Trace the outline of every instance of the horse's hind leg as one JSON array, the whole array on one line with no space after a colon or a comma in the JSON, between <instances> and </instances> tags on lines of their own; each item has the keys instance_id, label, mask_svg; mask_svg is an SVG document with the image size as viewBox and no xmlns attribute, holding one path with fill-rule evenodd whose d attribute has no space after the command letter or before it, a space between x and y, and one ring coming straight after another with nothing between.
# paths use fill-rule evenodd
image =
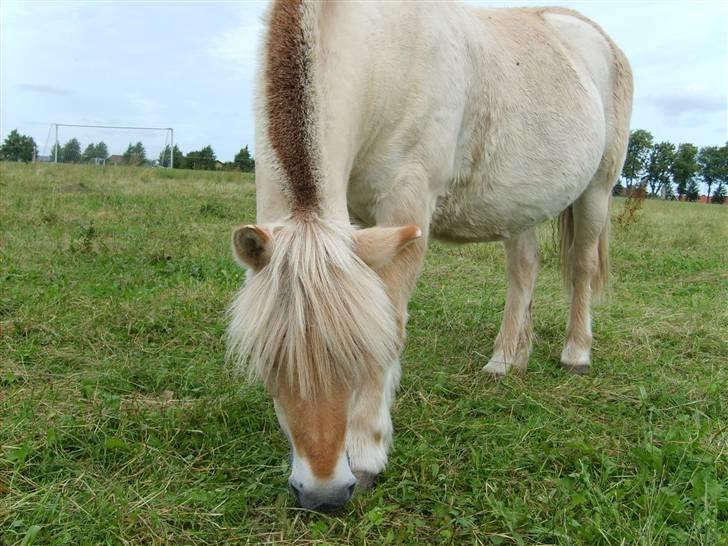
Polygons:
<instances>
[{"instance_id":1,"label":"horse's hind leg","mask_svg":"<svg viewBox=\"0 0 728 546\"><path fill-rule=\"evenodd\" d=\"M574 223L570 228L573 238L571 246L568 250L565 272L567 283L570 278L571 304L565 345L561 354L561 364L570 371L577 373L585 373L589 371L592 340L591 317L590 313L592 297L606 281L608 265L608 232L610 189L603 185L593 184L572 204L571 213L565 212L574 216L566 221Z\"/></svg>"},{"instance_id":2,"label":"horse's hind leg","mask_svg":"<svg viewBox=\"0 0 728 546\"><path fill-rule=\"evenodd\" d=\"M495 342L493 355L483 371L488 374L496 376L504 376L512 366L521 371L526 371L531 349L532 337L531 308L538 267L538 245L534 228L504 242L506 253L506 264L508 280L508 288L506 304L500 330Z\"/></svg>"}]
</instances>

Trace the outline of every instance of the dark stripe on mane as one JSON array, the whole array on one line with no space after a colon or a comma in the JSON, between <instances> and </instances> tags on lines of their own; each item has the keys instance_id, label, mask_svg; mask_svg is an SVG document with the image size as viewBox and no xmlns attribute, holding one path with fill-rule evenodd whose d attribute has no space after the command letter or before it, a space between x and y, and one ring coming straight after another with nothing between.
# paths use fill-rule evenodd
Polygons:
<instances>
[{"instance_id":1,"label":"dark stripe on mane","mask_svg":"<svg viewBox=\"0 0 728 546\"><path fill-rule=\"evenodd\" d=\"M301 23L302 13L302 0L278 0L272 5L267 46L266 99L269 140L280 162L289 185L292 210L297 211L309 211L315 209L318 203L317 188L314 176L314 162L307 122L310 117L310 98L307 94L310 83L310 58Z\"/></svg>"}]
</instances>

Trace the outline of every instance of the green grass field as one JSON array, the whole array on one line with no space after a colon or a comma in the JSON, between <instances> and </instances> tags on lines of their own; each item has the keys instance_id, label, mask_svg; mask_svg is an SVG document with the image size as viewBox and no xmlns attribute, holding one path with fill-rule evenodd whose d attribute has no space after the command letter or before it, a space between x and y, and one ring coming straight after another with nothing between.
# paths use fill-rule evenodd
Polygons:
<instances>
[{"instance_id":1,"label":"green grass field","mask_svg":"<svg viewBox=\"0 0 728 546\"><path fill-rule=\"evenodd\" d=\"M558 275L558 254L551 224L541 228L542 264L534 307L536 342L528 374L491 382L481 376L499 325L506 292L501 245L432 245L410 309L409 339L403 359L403 381L394 411L395 443L387 470L373 490L357 496L342 513L326 516L297 509L286 488L288 447L264 390L241 381L224 363L224 310L244 277L230 256L229 237L232 225L254 219L254 183L251 175L146 169L0 164L0 175L0 544L229 544L242 543L323 544L445 543L468 544L728 544L728 207L648 200L637 223L613 230L611 295L594 309L593 373L585 377L570 375L557 367L568 311ZM616 218L625 203L618 199L612 209Z\"/></svg>"}]
</instances>

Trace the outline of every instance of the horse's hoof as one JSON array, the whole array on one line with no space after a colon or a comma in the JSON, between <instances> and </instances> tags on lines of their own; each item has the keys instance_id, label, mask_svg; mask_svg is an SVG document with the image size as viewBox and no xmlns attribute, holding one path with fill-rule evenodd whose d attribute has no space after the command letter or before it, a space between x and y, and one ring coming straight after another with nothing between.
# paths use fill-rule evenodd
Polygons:
<instances>
[{"instance_id":1,"label":"horse's hoof","mask_svg":"<svg viewBox=\"0 0 728 546\"><path fill-rule=\"evenodd\" d=\"M509 367L507 366L505 362L492 360L481 370L488 377L492 379L497 380L505 377L508 372Z\"/></svg>"},{"instance_id":2,"label":"horse's hoof","mask_svg":"<svg viewBox=\"0 0 728 546\"><path fill-rule=\"evenodd\" d=\"M489 378L497 380L502 378L510 373L525 374L527 370L527 363L520 362L507 364L506 362L499 360L491 360L481 371Z\"/></svg>"},{"instance_id":3,"label":"horse's hoof","mask_svg":"<svg viewBox=\"0 0 728 546\"><path fill-rule=\"evenodd\" d=\"M364 471L361 472L357 471L352 472L357 480L357 486L362 490L368 490L372 488L375 482L378 475L376 474Z\"/></svg>"},{"instance_id":4,"label":"horse's hoof","mask_svg":"<svg viewBox=\"0 0 728 546\"><path fill-rule=\"evenodd\" d=\"M562 362L560 366L570 373L577 375L586 375L590 373L591 369L590 364L580 364L574 365Z\"/></svg>"}]
</instances>

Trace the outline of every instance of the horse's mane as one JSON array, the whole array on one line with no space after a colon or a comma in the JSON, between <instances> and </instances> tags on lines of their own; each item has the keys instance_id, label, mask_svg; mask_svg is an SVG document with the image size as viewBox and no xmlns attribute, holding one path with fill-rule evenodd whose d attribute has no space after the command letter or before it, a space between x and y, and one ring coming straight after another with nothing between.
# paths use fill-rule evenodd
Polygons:
<instances>
[{"instance_id":1,"label":"horse's mane","mask_svg":"<svg viewBox=\"0 0 728 546\"><path fill-rule=\"evenodd\" d=\"M306 399L332 393L333 389L357 384L363 376L378 376L398 355L397 329L392 306L379 277L356 256L352 249L351 226L324 222L317 217L293 217L275 232L275 246L270 263L257 273L252 273L229 309L228 353L237 364L247 368L250 377L262 381L274 394L280 380L287 380L291 389Z\"/></svg>"}]
</instances>

